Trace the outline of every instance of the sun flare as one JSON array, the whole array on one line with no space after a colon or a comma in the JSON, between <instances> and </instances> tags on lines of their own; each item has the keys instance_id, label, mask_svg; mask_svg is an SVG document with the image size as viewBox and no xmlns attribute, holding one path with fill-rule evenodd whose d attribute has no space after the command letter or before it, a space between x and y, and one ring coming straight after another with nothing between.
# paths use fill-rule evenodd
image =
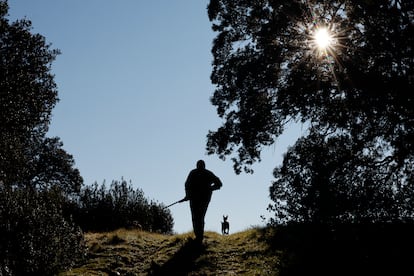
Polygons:
<instances>
[{"instance_id":1,"label":"sun flare","mask_svg":"<svg viewBox=\"0 0 414 276\"><path fill-rule=\"evenodd\" d=\"M311 51L312 55L319 59L326 59L335 58L340 47L339 42L338 30L331 26L314 26L311 30L309 34L309 39L307 40L308 46Z\"/></svg>"},{"instance_id":2,"label":"sun flare","mask_svg":"<svg viewBox=\"0 0 414 276\"><path fill-rule=\"evenodd\" d=\"M327 48L331 46L333 38L329 31L328 32L327 28L321 28L317 29L314 35L314 39L315 43L319 50L323 51L327 49Z\"/></svg>"}]
</instances>

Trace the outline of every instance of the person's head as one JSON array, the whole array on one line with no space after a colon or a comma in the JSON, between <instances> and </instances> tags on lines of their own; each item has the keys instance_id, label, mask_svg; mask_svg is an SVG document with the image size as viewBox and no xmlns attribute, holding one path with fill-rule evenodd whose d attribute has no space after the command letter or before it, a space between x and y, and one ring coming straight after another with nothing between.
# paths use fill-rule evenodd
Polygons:
<instances>
[{"instance_id":1,"label":"person's head","mask_svg":"<svg viewBox=\"0 0 414 276\"><path fill-rule=\"evenodd\" d=\"M202 160L198 160L196 165L197 169L205 169L205 162Z\"/></svg>"}]
</instances>

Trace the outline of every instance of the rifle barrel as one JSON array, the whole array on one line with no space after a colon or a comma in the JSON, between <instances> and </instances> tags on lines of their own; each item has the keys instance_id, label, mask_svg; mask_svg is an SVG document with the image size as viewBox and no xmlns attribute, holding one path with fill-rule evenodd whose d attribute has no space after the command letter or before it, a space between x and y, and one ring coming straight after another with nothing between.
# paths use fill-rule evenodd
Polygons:
<instances>
[{"instance_id":1,"label":"rifle barrel","mask_svg":"<svg viewBox=\"0 0 414 276\"><path fill-rule=\"evenodd\" d=\"M165 209L170 207L176 204L186 201L186 198L184 198L182 199L177 201L165 207Z\"/></svg>"}]
</instances>

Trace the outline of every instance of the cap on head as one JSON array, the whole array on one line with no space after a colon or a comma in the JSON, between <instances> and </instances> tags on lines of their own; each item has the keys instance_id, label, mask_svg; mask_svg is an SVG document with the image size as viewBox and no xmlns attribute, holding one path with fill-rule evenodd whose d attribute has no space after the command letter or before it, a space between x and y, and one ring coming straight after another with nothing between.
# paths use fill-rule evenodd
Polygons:
<instances>
[{"instance_id":1,"label":"cap on head","mask_svg":"<svg viewBox=\"0 0 414 276\"><path fill-rule=\"evenodd\" d=\"M197 160L197 165L195 166L199 169L205 169L205 162L203 160L199 160L198 162Z\"/></svg>"}]
</instances>

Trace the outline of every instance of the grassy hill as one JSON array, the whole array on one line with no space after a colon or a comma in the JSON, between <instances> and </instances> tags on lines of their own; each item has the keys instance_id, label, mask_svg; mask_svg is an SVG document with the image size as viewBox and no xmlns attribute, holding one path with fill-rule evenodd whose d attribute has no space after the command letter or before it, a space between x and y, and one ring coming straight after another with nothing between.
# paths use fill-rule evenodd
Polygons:
<instances>
[{"instance_id":1,"label":"grassy hill","mask_svg":"<svg viewBox=\"0 0 414 276\"><path fill-rule=\"evenodd\" d=\"M203 247L197 246L192 242L193 237L192 233L176 235L164 235L134 230L121 229L116 231L107 233L86 233L86 240L89 251L88 258L85 264L70 271L61 273L61 276L78 275L277 275L278 258L274 251L270 251L264 239L265 231L258 229L252 229L226 236L211 232L207 232Z\"/></svg>"},{"instance_id":2,"label":"grassy hill","mask_svg":"<svg viewBox=\"0 0 414 276\"><path fill-rule=\"evenodd\" d=\"M119 230L107 233L87 233L85 237L89 251L87 259L83 265L61 274L61 276L78 275L243 275L353 275L412 275L414 255L414 224L379 224L355 225L349 224L332 227L308 225L294 225L285 227L258 229L252 229L226 236L207 231L204 245L200 247L193 242L193 234L164 235L134 230Z\"/></svg>"}]
</instances>

